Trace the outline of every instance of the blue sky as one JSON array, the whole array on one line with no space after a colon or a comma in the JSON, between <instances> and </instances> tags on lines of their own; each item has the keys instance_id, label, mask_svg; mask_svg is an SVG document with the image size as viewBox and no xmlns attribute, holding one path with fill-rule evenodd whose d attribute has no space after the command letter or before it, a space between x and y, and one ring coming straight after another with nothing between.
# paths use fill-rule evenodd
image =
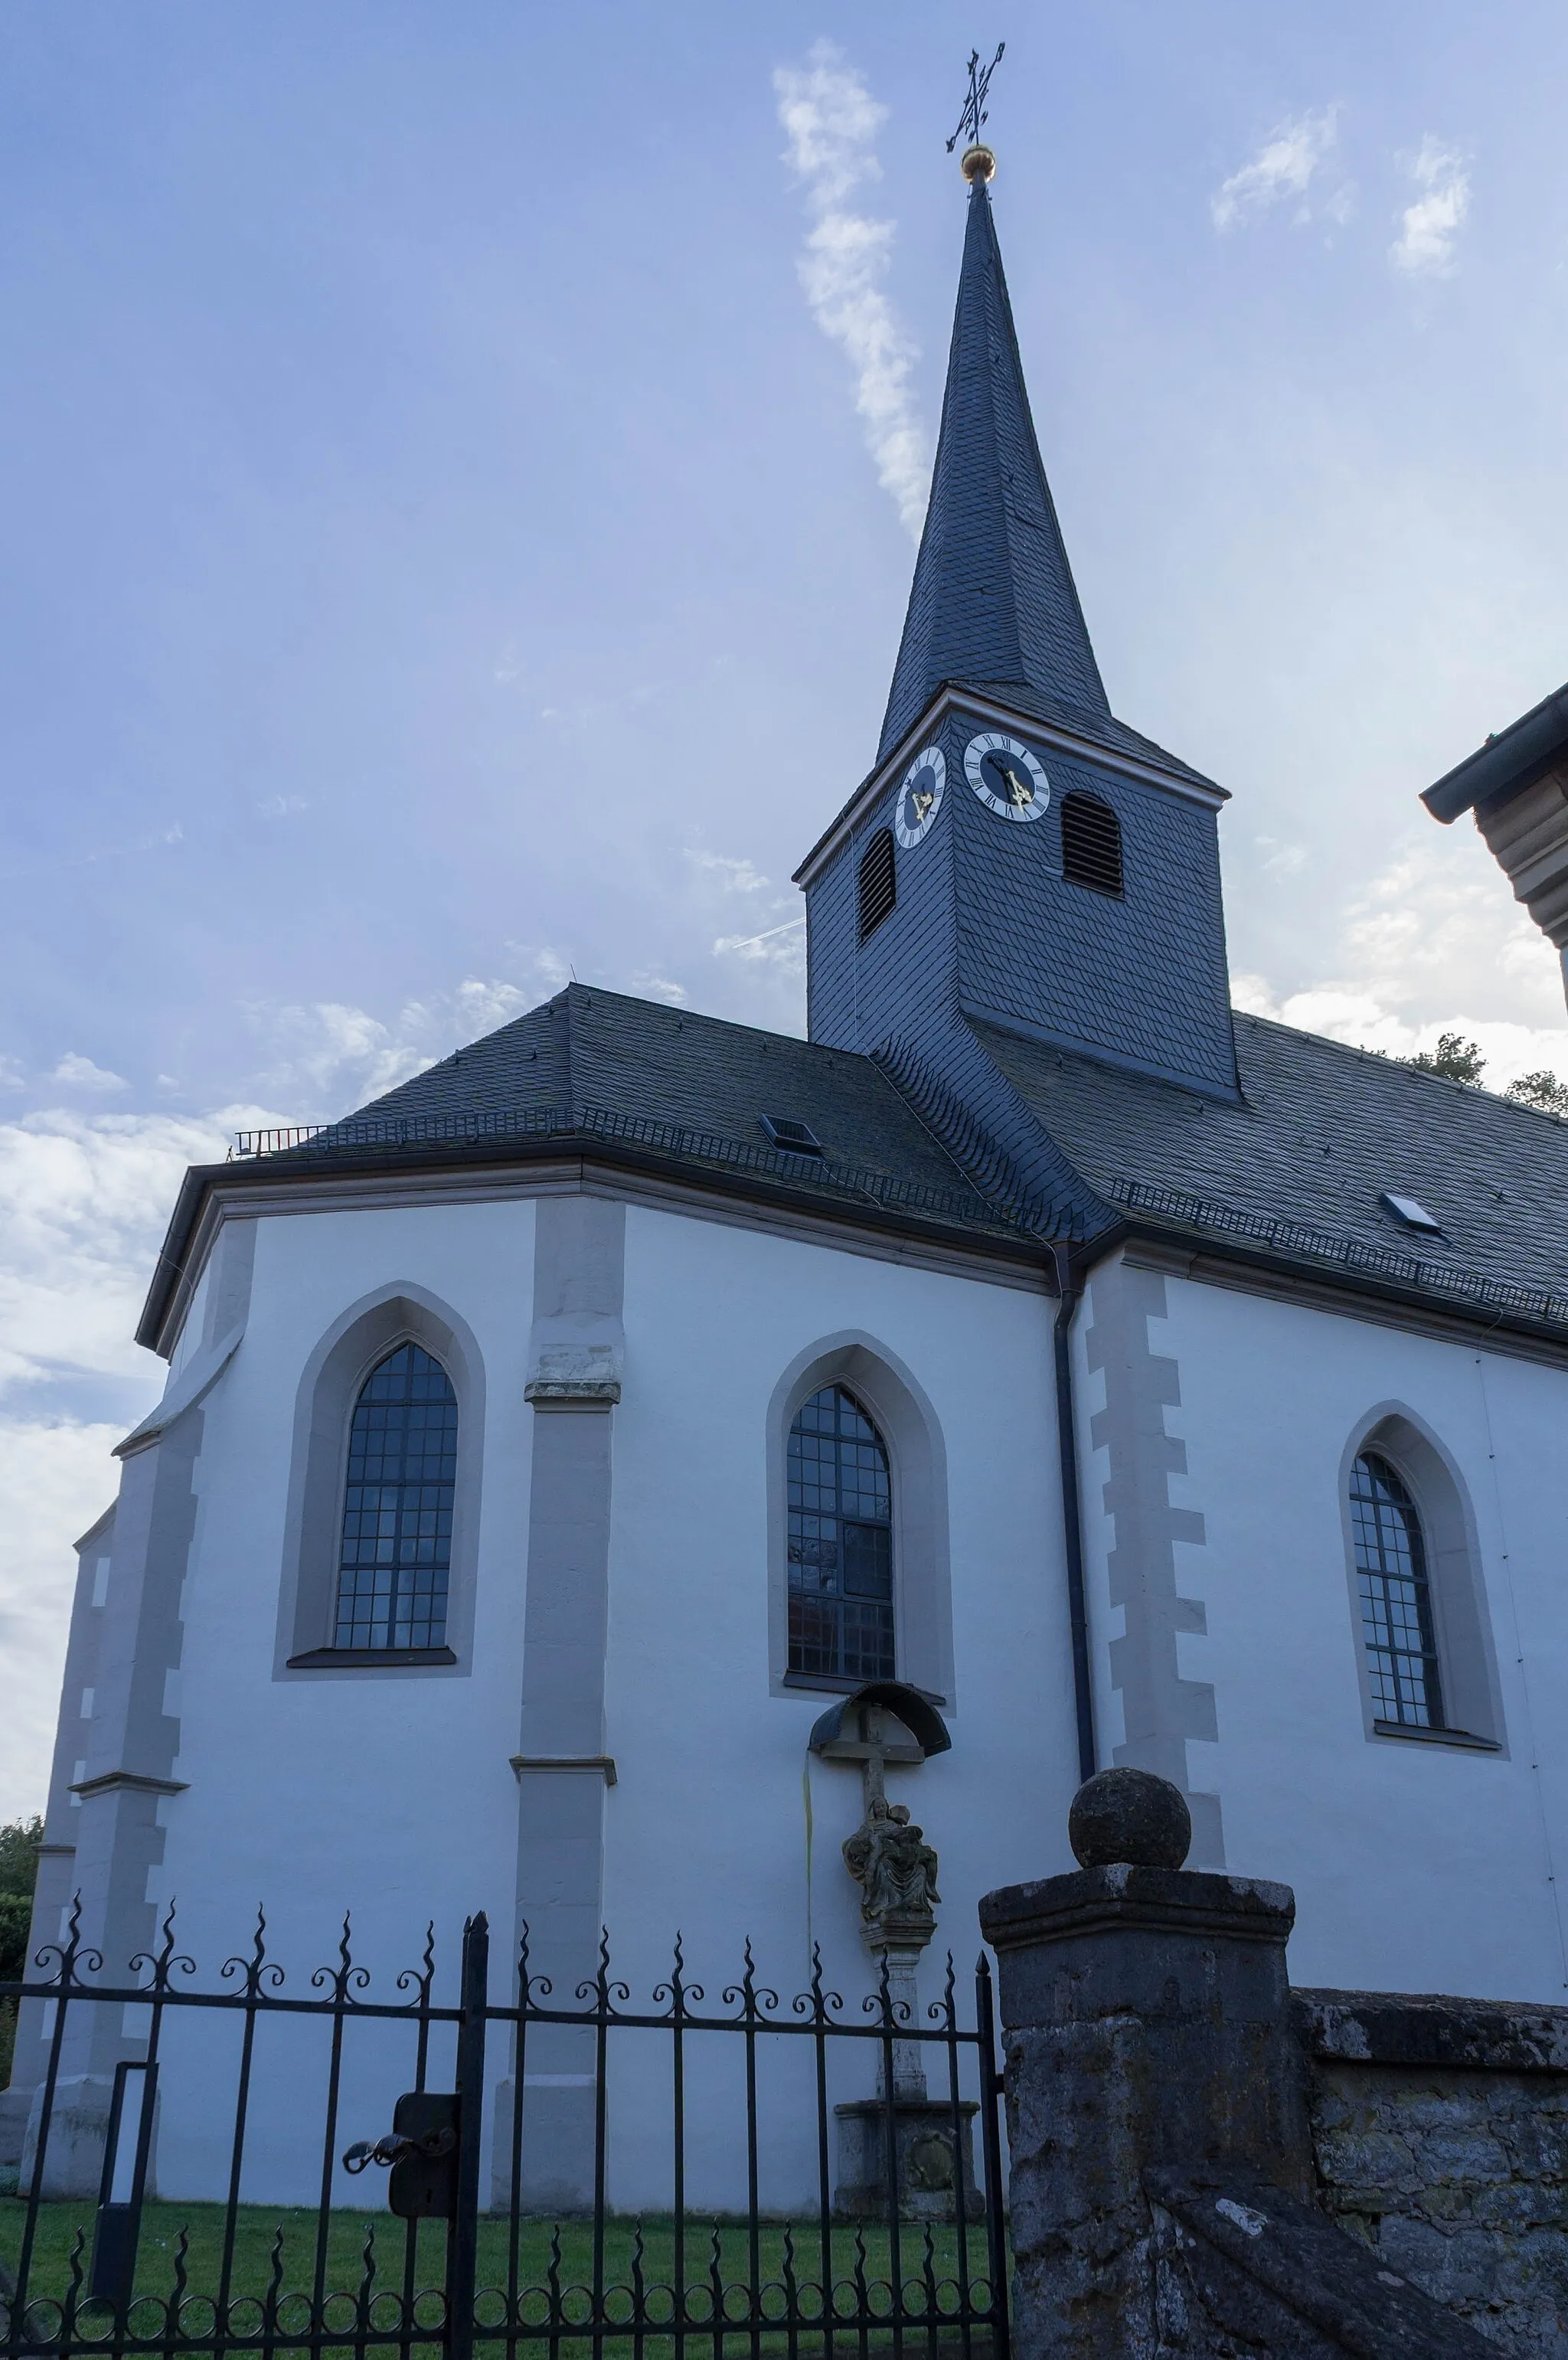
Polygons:
<instances>
[{"instance_id":1,"label":"blue sky","mask_svg":"<svg viewBox=\"0 0 1568 2360\"><path fill-rule=\"evenodd\" d=\"M970 45L1008 44L994 86L995 200L1040 435L1115 708L1234 790L1224 828L1232 961L1246 1004L1398 1051L1456 1024L1484 1040L1496 1078L1568 1056L1557 970L1467 825L1441 831L1414 800L1423 784L1568 675L1567 196L1559 121L1568 19L1543 5L1013 5L993 22L945 5L648 8L350 0L82 0L0 13L0 310L7 322L0 684L5 993L0 1048L0 1462L11 1503L0 1637L37 1707L0 1743L0 1811L38 1797L74 1535L113 1490L107 1444L147 1405L161 1372L128 1335L180 1166L242 1121L329 1116L578 976L780 1028L802 1025L794 865L871 760L906 597L962 237L963 187L946 153Z\"/></svg>"}]
</instances>

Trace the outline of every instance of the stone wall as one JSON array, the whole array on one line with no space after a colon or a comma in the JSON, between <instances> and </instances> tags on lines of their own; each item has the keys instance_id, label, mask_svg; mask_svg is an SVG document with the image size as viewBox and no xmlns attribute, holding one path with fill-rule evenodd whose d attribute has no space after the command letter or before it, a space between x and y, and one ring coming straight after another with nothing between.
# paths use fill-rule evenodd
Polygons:
<instances>
[{"instance_id":1,"label":"stone wall","mask_svg":"<svg viewBox=\"0 0 1568 2360\"><path fill-rule=\"evenodd\" d=\"M1568 2360L1568 2010L1449 1999L1326 1991L1296 1991L1292 2002L1308 2059L1309 2108L1321 2205L1345 2229L1376 2248L1380 2259L1519 2360Z\"/></svg>"}]
</instances>

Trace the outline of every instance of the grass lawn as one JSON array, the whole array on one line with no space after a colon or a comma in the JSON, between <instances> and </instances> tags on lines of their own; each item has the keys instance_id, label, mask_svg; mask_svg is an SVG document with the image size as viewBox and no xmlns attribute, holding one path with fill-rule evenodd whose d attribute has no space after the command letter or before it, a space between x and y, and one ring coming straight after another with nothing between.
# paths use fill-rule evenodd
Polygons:
<instances>
[{"instance_id":1,"label":"grass lawn","mask_svg":"<svg viewBox=\"0 0 1568 2360\"><path fill-rule=\"evenodd\" d=\"M231 2323L240 2336L259 2332L259 2299L272 2281L275 2243L281 2231L280 2344L305 2329L316 2267L317 2212L247 2206L238 2213L230 2295L243 2309ZM224 2213L221 2205L148 2202L143 2214L136 2296L166 2300L173 2290L182 2234L186 2292L200 2307L185 2314L186 2335L210 2339L212 2322L205 2304L220 2292ZM409 2226L386 2214L341 2210L330 2215L325 2288L342 2299L329 2310L327 2324L354 2333L353 2299L365 2286L367 2242L374 2236L374 2296L388 2300L371 2315L385 2333L403 2282ZM92 2255L93 2206L56 2202L40 2207L29 2287L29 2298L62 2298L70 2282L71 2248L81 2229L84 2269ZM543 2358L550 2347L526 2330L549 2319L551 2224L528 2220L519 2225L517 2270L525 2325L521 2351ZM593 2276L593 2234L588 2223L561 2223L559 2277L567 2322L585 2321ZM478 2303L480 2325L500 2325L511 2256L507 2223L480 2221L478 2286L501 2292ZM689 2316L704 2322L713 2318L713 2229L688 2220L684 2259ZM750 2248L745 2225L718 2224L718 2281L729 2291L719 2316L749 2310ZM629 2292L608 2305L612 2322L627 2316L636 2257L637 2223L616 2217L605 2223L604 2283ZM939 2289L934 2306L946 2313L956 2305L960 2230L947 2224L930 2231L929 2273ZM669 2219L644 2223L641 2278L646 2289L669 2289L675 2276L673 2227ZM927 2232L906 2223L899 2236L907 2309L926 2309L928 2284ZM757 2277L779 2291L764 2300L764 2311L777 2317L784 2306L785 2229L770 2223L758 2231ZM791 2230L801 2310L812 2314L821 2271L821 2233L815 2222ZM886 2307L890 2244L886 2227L866 2226L864 2266L873 2311ZM441 2288L444 2275L445 2225L419 2223L415 2289ZM840 2311L855 2309L855 2230L835 2225L830 2243ZM27 2211L19 2199L0 2199L0 2259L15 2273ZM604 2354L662 2360L674 2353L672 2337L605 2337ZM821 2333L773 2333L756 2340L765 2353L821 2353ZM971 2279L985 2277L985 2235L975 2225L967 2239ZM562 2360L587 2360L593 2347L584 2336L566 2336L553 2347ZM724 2346L734 2360L752 2347L752 2337L732 2326ZM655 2322L669 2315L669 2299L650 2290L647 2303ZM710 2328L687 2339L689 2345L712 2354L716 2341ZM419 2307L423 2324L437 2326L441 2306L433 2300ZM848 2360L861 2339L850 2331L834 2341ZM154 2336L162 2325L146 2314L131 2332ZM929 2348L925 2333L905 2332L912 2354ZM944 2322L941 2346L957 2351L957 2333ZM869 2335L871 2347L887 2346L887 2331ZM975 2335L977 2356L989 2338Z\"/></svg>"}]
</instances>

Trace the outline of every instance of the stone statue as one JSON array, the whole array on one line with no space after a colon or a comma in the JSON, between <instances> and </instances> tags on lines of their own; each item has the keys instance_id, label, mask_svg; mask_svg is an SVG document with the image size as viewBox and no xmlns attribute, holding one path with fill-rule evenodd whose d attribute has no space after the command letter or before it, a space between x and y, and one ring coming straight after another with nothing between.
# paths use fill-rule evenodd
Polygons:
<instances>
[{"instance_id":1,"label":"stone statue","mask_svg":"<svg viewBox=\"0 0 1568 2360\"><path fill-rule=\"evenodd\" d=\"M922 1829L911 1823L908 1807L874 1796L861 1828L843 1844L843 1855L850 1874L861 1886L863 1935L875 1948L923 1949L935 1930L934 1907L941 1899L937 1887L938 1859L935 1851L924 1841Z\"/></svg>"}]
</instances>

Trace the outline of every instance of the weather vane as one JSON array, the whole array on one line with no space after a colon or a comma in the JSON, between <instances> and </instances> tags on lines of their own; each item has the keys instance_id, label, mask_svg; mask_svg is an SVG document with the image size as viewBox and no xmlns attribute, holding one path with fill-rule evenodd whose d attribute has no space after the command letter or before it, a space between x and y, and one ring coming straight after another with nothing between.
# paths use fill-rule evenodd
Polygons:
<instances>
[{"instance_id":1,"label":"weather vane","mask_svg":"<svg viewBox=\"0 0 1568 2360\"><path fill-rule=\"evenodd\" d=\"M992 75L1005 50L1005 43L999 43L994 58L982 72L979 69L979 52L973 51L968 64L969 90L958 126L946 143L946 152L951 153L961 137L966 136L970 147L979 146L981 127L988 118L985 103Z\"/></svg>"}]
</instances>

